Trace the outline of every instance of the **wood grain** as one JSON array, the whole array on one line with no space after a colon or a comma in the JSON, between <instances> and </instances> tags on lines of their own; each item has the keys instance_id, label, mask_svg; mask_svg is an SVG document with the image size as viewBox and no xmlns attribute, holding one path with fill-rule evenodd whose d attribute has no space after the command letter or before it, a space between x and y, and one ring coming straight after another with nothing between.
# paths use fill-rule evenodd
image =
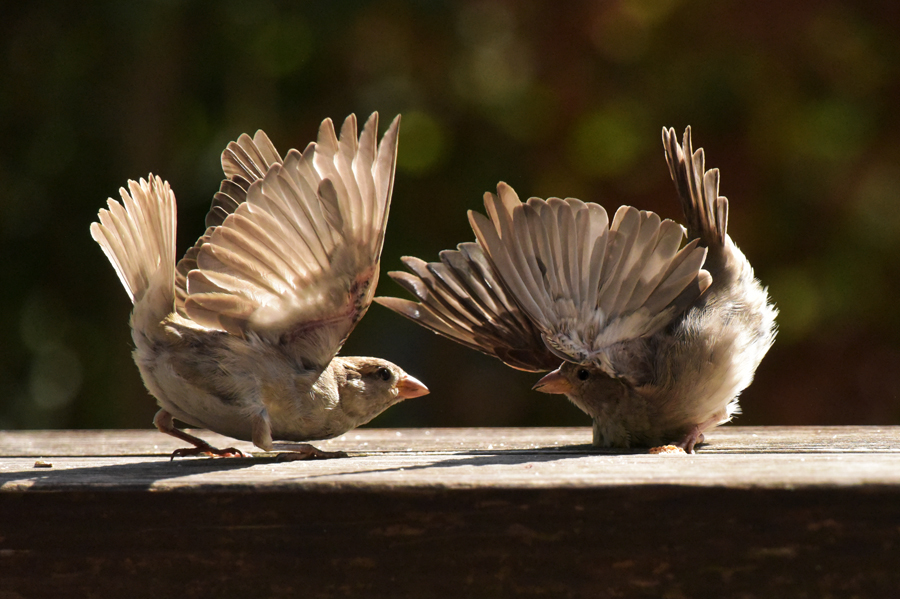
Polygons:
<instances>
[{"instance_id":1,"label":"wood grain","mask_svg":"<svg viewBox=\"0 0 900 599\"><path fill-rule=\"evenodd\" d=\"M21 431L0 433L0 597L552 597L900 597L900 427L723 428L714 431L697 455L671 457L591 448L589 428L358 430L318 446L351 452L351 458L278 464L270 453L243 459L167 459L179 442L154 431ZM231 440L201 431L212 443L233 444ZM33 468L37 458L54 464L52 468Z\"/></svg>"},{"instance_id":2,"label":"wood grain","mask_svg":"<svg viewBox=\"0 0 900 599\"><path fill-rule=\"evenodd\" d=\"M499 452L511 450L589 451L614 455L624 453L647 453L644 449L625 450L592 448L590 427L560 427L556 428L442 428L420 429L357 429L334 439L317 442L316 446L353 452L438 451L478 451L493 450ZM697 453L866 453L871 452L900 453L900 426L749 427L725 426L711 431ZM0 457L53 455L78 456L166 455L185 444L150 428L143 430L78 430L0 431ZM208 431L191 431L215 445L233 445L245 451L258 451L251 443L239 441Z\"/></svg>"}]
</instances>

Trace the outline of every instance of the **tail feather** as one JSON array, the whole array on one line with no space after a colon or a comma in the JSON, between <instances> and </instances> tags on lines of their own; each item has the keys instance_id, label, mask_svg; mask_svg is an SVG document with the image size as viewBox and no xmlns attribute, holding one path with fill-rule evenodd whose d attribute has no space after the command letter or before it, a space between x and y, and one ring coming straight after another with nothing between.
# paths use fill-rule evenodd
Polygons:
<instances>
[{"instance_id":1,"label":"tail feather","mask_svg":"<svg viewBox=\"0 0 900 599\"><path fill-rule=\"evenodd\" d=\"M99 245L110 261L135 306L150 298L151 314L161 320L172 310L174 299L176 212L174 195L168 183L151 174L147 180L128 181L128 190L120 188L122 203L109 198L108 209L99 210L99 222L92 223L90 228L92 237Z\"/></svg>"},{"instance_id":2,"label":"tail feather","mask_svg":"<svg viewBox=\"0 0 900 599\"><path fill-rule=\"evenodd\" d=\"M727 233L728 211L728 200L719 194L719 169L705 170L705 155L703 149L692 150L691 129L687 127L684 134L683 143L679 144L674 129L663 129L663 142L669 170L679 196L687 225L689 239L699 238L704 246L712 248L713 252L724 245Z\"/></svg>"}]
</instances>

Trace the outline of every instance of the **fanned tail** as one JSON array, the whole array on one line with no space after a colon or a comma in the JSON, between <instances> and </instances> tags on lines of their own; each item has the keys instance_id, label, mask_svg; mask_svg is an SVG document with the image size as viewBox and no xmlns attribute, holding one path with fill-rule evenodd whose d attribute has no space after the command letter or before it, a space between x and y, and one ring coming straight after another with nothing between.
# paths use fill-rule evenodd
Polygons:
<instances>
[{"instance_id":1,"label":"fanned tail","mask_svg":"<svg viewBox=\"0 0 900 599\"><path fill-rule=\"evenodd\" d=\"M113 266L135 307L135 318L147 318L158 323L172 311L175 297L174 288L176 212L174 195L168 183L150 174L147 180L128 181L128 190L120 188L122 203L109 198L108 209L99 210L99 222L92 223L90 228L92 237L101 247Z\"/></svg>"},{"instance_id":2,"label":"fanned tail","mask_svg":"<svg viewBox=\"0 0 900 599\"><path fill-rule=\"evenodd\" d=\"M727 198L719 195L719 169L705 170L705 154L702 148L692 151L691 127L687 127L684 134L683 144L679 145L674 128L663 129L663 142L669 170L680 199L690 239L700 239L702 245L713 248L723 246L727 235L728 213L729 204Z\"/></svg>"}]
</instances>

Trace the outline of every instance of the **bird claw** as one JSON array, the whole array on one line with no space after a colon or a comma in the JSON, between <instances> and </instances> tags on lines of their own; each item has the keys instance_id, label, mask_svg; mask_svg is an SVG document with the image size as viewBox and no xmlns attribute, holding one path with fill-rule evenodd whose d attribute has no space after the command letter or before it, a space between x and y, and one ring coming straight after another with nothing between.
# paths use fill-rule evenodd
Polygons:
<instances>
[{"instance_id":1,"label":"bird claw","mask_svg":"<svg viewBox=\"0 0 900 599\"><path fill-rule=\"evenodd\" d=\"M705 438L699 426L694 426L685 436L682 440L674 444L677 447L681 448L685 453L690 454L695 453L694 450L695 446L703 443Z\"/></svg>"},{"instance_id":2,"label":"bird claw","mask_svg":"<svg viewBox=\"0 0 900 599\"><path fill-rule=\"evenodd\" d=\"M170 461L173 461L175 457L188 457L204 455L214 458L220 457L224 458L249 457L237 448L232 447L220 449L207 445L187 448L183 448L173 451L170 457Z\"/></svg>"},{"instance_id":3,"label":"bird claw","mask_svg":"<svg viewBox=\"0 0 900 599\"><path fill-rule=\"evenodd\" d=\"M332 459L349 457L347 453L342 451L336 451L330 452L320 450L311 445L304 444L299 446L295 449L289 452L279 453L276 457L276 462L281 462L298 461L310 459Z\"/></svg>"},{"instance_id":4,"label":"bird claw","mask_svg":"<svg viewBox=\"0 0 900 599\"><path fill-rule=\"evenodd\" d=\"M677 443L651 448L648 453L653 454L666 455L689 454L694 453L695 446L703 443L705 437L701 431L699 426L695 426Z\"/></svg>"}]
</instances>

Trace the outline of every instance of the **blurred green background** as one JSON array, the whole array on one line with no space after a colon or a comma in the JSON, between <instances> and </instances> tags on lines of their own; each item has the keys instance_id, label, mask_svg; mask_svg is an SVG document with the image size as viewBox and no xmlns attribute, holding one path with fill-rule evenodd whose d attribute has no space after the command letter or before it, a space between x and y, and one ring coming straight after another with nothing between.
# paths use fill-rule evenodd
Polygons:
<instances>
[{"instance_id":1,"label":"blurred green background","mask_svg":"<svg viewBox=\"0 0 900 599\"><path fill-rule=\"evenodd\" d=\"M222 176L218 155L239 133L265 129L282 152L313 140L321 119L381 111L383 128L396 113L403 113L396 184L382 267L398 270L402 254L435 261L438 251L472 239L464 213L482 207L482 194L504 179L524 197L574 196L613 208L627 203L681 220L663 155L659 130L693 125L695 146L707 149L707 165L722 168L722 193L731 199L730 231L781 309L779 337L743 398L739 424L900 424L900 311L897 307L900 219L900 4L888 2L768 2L641 0L610 2L511 1L274 2L170 2L131 3L117 1L16 3L5 7L0 66L0 290L0 428L149 427L155 408L130 357L129 299L87 228L99 209L128 180L154 172L171 182L179 202L179 254L203 231L203 217ZM589 424L588 418L562 398L530 391L537 378L446 341L375 305L348 342L344 353L388 357L428 384L433 394L399 405L372 422L377 426L469 426ZM399 295L403 291L384 276L378 293Z\"/></svg>"}]
</instances>

